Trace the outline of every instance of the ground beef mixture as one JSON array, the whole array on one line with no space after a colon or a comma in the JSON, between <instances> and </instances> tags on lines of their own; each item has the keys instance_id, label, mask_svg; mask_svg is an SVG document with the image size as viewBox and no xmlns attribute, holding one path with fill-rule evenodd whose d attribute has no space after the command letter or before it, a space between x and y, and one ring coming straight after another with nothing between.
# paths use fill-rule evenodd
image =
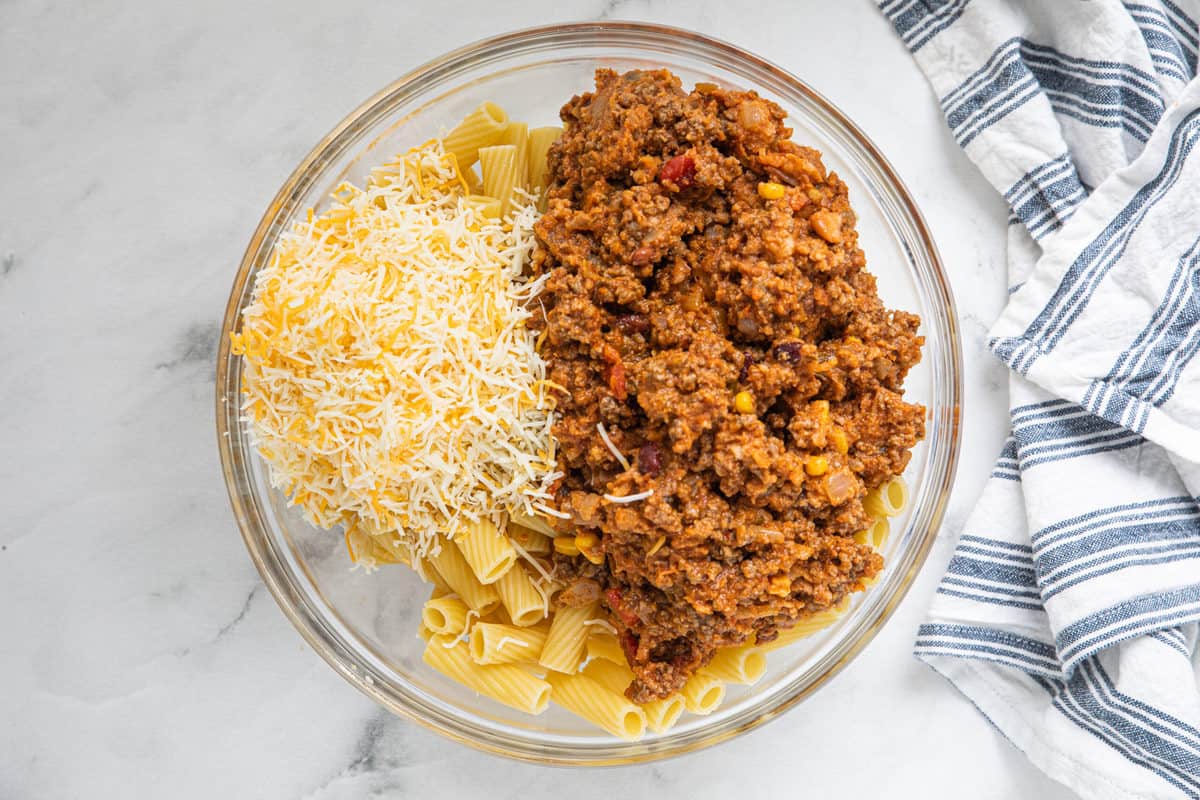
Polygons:
<instances>
[{"instance_id":1,"label":"ground beef mixture","mask_svg":"<svg viewBox=\"0 0 1200 800\"><path fill-rule=\"evenodd\" d=\"M596 534L582 557L557 556L556 569L568 587L558 602L572 605L599 598L609 611L636 676L627 694L638 703L673 693L722 646L768 641L798 620L837 604L881 569L881 556L852 537L869 523L861 502L867 491L902 471L924 430L924 408L902 400L902 379L921 355L917 316L883 308L860 250L844 183L823 167L818 151L792 143L780 107L754 94L699 84L688 94L668 71L599 72L595 92L575 97L561 110L565 133L549 154L548 210L537 224L536 270L549 276L541 301L549 378L560 387L557 460L565 475L555 489L562 530ZM631 464L624 468L600 436L600 424ZM648 498L626 504L605 498L652 492Z\"/></svg>"}]
</instances>

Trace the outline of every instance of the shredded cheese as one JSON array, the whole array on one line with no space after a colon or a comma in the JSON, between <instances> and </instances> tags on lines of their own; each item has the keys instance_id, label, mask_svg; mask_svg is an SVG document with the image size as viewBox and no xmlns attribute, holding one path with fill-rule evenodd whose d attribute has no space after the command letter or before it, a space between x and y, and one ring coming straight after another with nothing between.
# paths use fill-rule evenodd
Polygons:
<instances>
[{"instance_id":1,"label":"shredded cheese","mask_svg":"<svg viewBox=\"0 0 1200 800\"><path fill-rule=\"evenodd\" d=\"M629 471L631 467L630 463L615 445L612 441L603 423L598 422L596 427L603 442L621 465L625 471Z\"/></svg>"},{"instance_id":2,"label":"shredded cheese","mask_svg":"<svg viewBox=\"0 0 1200 800\"><path fill-rule=\"evenodd\" d=\"M399 547L423 556L441 537L452 538L468 520L488 516L501 525L506 509L529 508L529 496L544 497L555 476L552 402L542 361L527 323L543 280L529 280L524 273L534 245L531 228L537 213L533 204L520 205L508 221L489 220L467 202L461 172L434 140L373 171L364 187L340 185L328 210L298 223L278 241L270 264L257 273L252 303L243 312L241 330L231 335L234 351L245 357L242 410L258 449L270 466L271 479L317 526L356 525L373 537L389 537Z\"/></svg>"},{"instance_id":3,"label":"shredded cheese","mask_svg":"<svg viewBox=\"0 0 1200 800\"><path fill-rule=\"evenodd\" d=\"M549 583L553 583L553 578L550 574L543 566L539 560L531 554L515 540L510 538L509 543L521 558L531 565L535 571L539 573L541 579ZM541 591L538 582L534 580L533 585ZM543 592L543 597L548 603L548 599Z\"/></svg>"},{"instance_id":4,"label":"shredded cheese","mask_svg":"<svg viewBox=\"0 0 1200 800\"><path fill-rule=\"evenodd\" d=\"M572 516L568 513L552 508L543 503L537 502L531 504L535 510L539 511L547 515L568 520L572 519Z\"/></svg>"},{"instance_id":5,"label":"shredded cheese","mask_svg":"<svg viewBox=\"0 0 1200 800\"><path fill-rule=\"evenodd\" d=\"M614 635L618 634L616 628L609 622L603 619L595 618L596 619L585 620L583 623L584 626L591 626L603 628Z\"/></svg>"},{"instance_id":6,"label":"shredded cheese","mask_svg":"<svg viewBox=\"0 0 1200 800\"><path fill-rule=\"evenodd\" d=\"M497 641L496 650L498 651L502 650L505 645L510 644L522 647L530 647L529 643L510 636L504 636Z\"/></svg>"},{"instance_id":7,"label":"shredded cheese","mask_svg":"<svg viewBox=\"0 0 1200 800\"><path fill-rule=\"evenodd\" d=\"M654 495L654 490L650 489L643 492L622 496L611 495L607 493L603 495L604 499L610 502L617 503L631 503L647 499Z\"/></svg>"}]
</instances>

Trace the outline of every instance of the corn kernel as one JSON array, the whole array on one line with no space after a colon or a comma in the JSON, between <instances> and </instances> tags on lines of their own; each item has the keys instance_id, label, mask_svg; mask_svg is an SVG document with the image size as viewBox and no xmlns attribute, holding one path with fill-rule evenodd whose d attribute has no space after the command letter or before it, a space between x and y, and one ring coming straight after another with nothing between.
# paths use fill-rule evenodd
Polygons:
<instances>
[{"instance_id":1,"label":"corn kernel","mask_svg":"<svg viewBox=\"0 0 1200 800\"><path fill-rule=\"evenodd\" d=\"M830 417L830 408L828 400L816 400L811 403L811 406L816 413L819 420L823 422L828 421Z\"/></svg>"},{"instance_id":2,"label":"corn kernel","mask_svg":"<svg viewBox=\"0 0 1200 800\"><path fill-rule=\"evenodd\" d=\"M575 545L581 552L590 549L597 547L599 543L599 538L595 533L585 532L576 535L574 541Z\"/></svg>"},{"instance_id":3,"label":"corn kernel","mask_svg":"<svg viewBox=\"0 0 1200 800\"><path fill-rule=\"evenodd\" d=\"M566 536L555 537L553 544L555 551L560 554L570 556L574 556L579 555L580 551L575 542L574 537Z\"/></svg>"},{"instance_id":4,"label":"corn kernel","mask_svg":"<svg viewBox=\"0 0 1200 800\"><path fill-rule=\"evenodd\" d=\"M736 410L740 413L746 414L753 413L755 409L755 404L753 395L747 391L741 391L734 397L734 405Z\"/></svg>"},{"instance_id":5,"label":"corn kernel","mask_svg":"<svg viewBox=\"0 0 1200 800\"><path fill-rule=\"evenodd\" d=\"M825 474L829 468L828 460L823 456L809 456L805 462L805 470L808 475L813 476L817 476Z\"/></svg>"},{"instance_id":6,"label":"corn kernel","mask_svg":"<svg viewBox=\"0 0 1200 800\"><path fill-rule=\"evenodd\" d=\"M772 200L779 199L783 197L785 193L785 189L783 185L773 182L760 182L757 187L759 195L765 199Z\"/></svg>"},{"instance_id":7,"label":"corn kernel","mask_svg":"<svg viewBox=\"0 0 1200 800\"><path fill-rule=\"evenodd\" d=\"M829 438L835 448L840 454L848 454L849 444L848 437L844 429L836 428L830 433Z\"/></svg>"}]
</instances>

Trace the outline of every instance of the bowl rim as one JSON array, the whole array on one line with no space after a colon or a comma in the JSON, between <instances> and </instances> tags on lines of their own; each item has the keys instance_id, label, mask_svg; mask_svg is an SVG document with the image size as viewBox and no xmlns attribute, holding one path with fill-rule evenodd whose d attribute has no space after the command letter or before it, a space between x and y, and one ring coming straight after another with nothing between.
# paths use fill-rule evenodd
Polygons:
<instances>
[{"instance_id":1,"label":"bowl rim","mask_svg":"<svg viewBox=\"0 0 1200 800\"><path fill-rule=\"evenodd\" d=\"M686 754L723 742L780 717L834 677L872 641L909 591L938 534L954 479L961 445L962 355L956 308L939 251L928 226L905 183L867 135L834 104L802 80L772 62L725 41L687 29L651 23L627 21L589 21L529 27L492 36L458 47L403 74L359 104L311 148L269 202L242 256L224 314L217 356L215 388L216 426L222 473L234 515L251 560L281 610L312 649L350 684L389 711L456 742L497 755L537 764L560 766L608 766L641 763ZM877 610L876 617L841 652L816 680L782 697L775 705L743 721L696 739L666 746L644 747L619 755L596 758L547 752L547 745L520 748L492 738L479 738L425 716L384 694L370 676L358 670L351 653L337 652L329 639L320 635L316 623L293 598L293 592L268 565L265 551L271 548L258 540L250 522L238 478L243 466L234 451L232 425L236 425L240 413L229 408L230 388L240 383L240 360L231 356L228 332L235 329L240 310L240 289L244 291L256 257L277 224L278 212L322 162L331 161L339 152L331 147L354 130L368 127L390 99L421 83L433 82L484 54L498 53L514 45L554 36L575 37L591 33L681 39L772 75L819 107L864 151L901 202L903 211L911 222L935 277L935 299L945 331L949 362L948 442L940 484L931 486L931 510L926 527L895 590Z\"/></svg>"}]
</instances>

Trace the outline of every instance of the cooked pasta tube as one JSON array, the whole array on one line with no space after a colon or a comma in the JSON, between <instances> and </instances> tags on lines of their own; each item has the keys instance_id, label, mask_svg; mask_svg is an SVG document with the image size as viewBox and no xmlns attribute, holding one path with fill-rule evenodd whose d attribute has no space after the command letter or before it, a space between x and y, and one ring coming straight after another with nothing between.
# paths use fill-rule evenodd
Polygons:
<instances>
[{"instance_id":1,"label":"cooked pasta tube","mask_svg":"<svg viewBox=\"0 0 1200 800\"><path fill-rule=\"evenodd\" d=\"M511 121L507 124L498 144L511 145L515 148L515 185L524 188L528 186L529 155L527 146L528 132L528 125L524 123Z\"/></svg>"},{"instance_id":2,"label":"cooked pasta tube","mask_svg":"<svg viewBox=\"0 0 1200 800\"><path fill-rule=\"evenodd\" d=\"M591 678L612 692L623 695L634 678L634 674L630 668L624 664L619 664L606 660L589 661L581 673Z\"/></svg>"},{"instance_id":3,"label":"cooked pasta tube","mask_svg":"<svg viewBox=\"0 0 1200 800\"><path fill-rule=\"evenodd\" d=\"M480 616L480 621L506 625L510 625L514 624L510 616L502 604L501 604L488 614Z\"/></svg>"},{"instance_id":4,"label":"cooked pasta tube","mask_svg":"<svg viewBox=\"0 0 1200 800\"><path fill-rule=\"evenodd\" d=\"M443 146L445 151L454 155L461 172L466 169L478 159L478 149L497 143L504 133L508 118L504 110L495 103L485 102L468 115L443 138Z\"/></svg>"},{"instance_id":5,"label":"cooked pasta tube","mask_svg":"<svg viewBox=\"0 0 1200 800\"><path fill-rule=\"evenodd\" d=\"M468 197L474 196L485 197L482 193L482 181L475 166L460 170L463 178L467 185L468 191Z\"/></svg>"},{"instance_id":6,"label":"cooked pasta tube","mask_svg":"<svg viewBox=\"0 0 1200 800\"><path fill-rule=\"evenodd\" d=\"M369 567L381 564L408 563L408 549L395 544L393 535L387 534L372 534L359 525L350 525L344 535L346 547L353 562Z\"/></svg>"},{"instance_id":7,"label":"cooked pasta tube","mask_svg":"<svg viewBox=\"0 0 1200 800\"><path fill-rule=\"evenodd\" d=\"M547 636L549 625L522 627L485 622L472 625L469 641L472 660L478 664L492 664L530 662L537 662Z\"/></svg>"},{"instance_id":8,"label":"cooked pasta tube","mask_svg":"<svg viewBox=\"0 0 1200 800\"><path fill-rule=\"evenodd\" d=\"M547 157L550 146L561 136L562 128L557 126L533 128L528 133L528 144L529 182L531 189L544 191L547 185L548 166ZM544 209L544 203L538 204Z\"/></svg>"},{"instance_id":9,"label":"cooked pasta tube","mask_svg":"<svg viewBox=\"0 0 1200 800\"><path fill-rule=\"evenodd\" d=\"M681 695L675 694L667 698L648 702L641 706L647 718L647 725L656 733L664 733L675 725L685 709L685 702Z\"/></svg>"},{"instance_id":10,"label":"cooked pasta tube","mask_svg":"<svg viewBox=\"0 0 1200 800\"><path fill-rule=\"evenodd\" d=\"M479 665L471 659L467 643L459 641L450 647L439 646L434 638L425 648L423 656L425 663L450 678L482 694L510 707L532 714L539 714L547 707L551 694L550 684L520 667L511 664Z\"/></svg>"},{"instance_id":11,"label":"cooked pasta tube","mask_svg":"<svg viewBox=\"0 0 1200 800\"><path fill-rule=\"evenodd\" d=\"M902 477L896 476L884 483L876 489L869 492L862 502L865 511L875 517L891 517L900 514L907 502L907 486Z\"/></svg>"},{"instance_id":12,"label":"cooked pasta tube","mask_svg":"<svg viewBox=\"0 0 1200 800\"><path fill-rule=\"evenodd\" d=\"M482 216L497 220L501 214L501 202L496 198L481 194L470 194L465 198L465 202L476 209Z\"/></svg>"},{"instance_id":13,"label":"cooked pasta tube","mask_svg":"<svg viewBox=\"0 0 1200 800\"><path fill-rule=\"evenodd\" d=\"M510 511L510 521L521 526L541 533L551 538L556 537L557 533L544 518L534 515L529 515L520 510Z\"/></svg>"},{"instance_id":14,"label":"cooked pasta tube","mask_svg":"<svg viewBox=\"0 0 1200 800\"><path fill-rule=\"evenodd\" d=\"M507 539L490 520L471 521L465 525L462 533L455 539L455 543L478 580L483 584L493 584L504 574L511 569L517 558L517 554Z\"/></svg>"},{"instance_id":15,"label":"cooked pasta tube","mask_svg":"<svg viewBox=\"0 0 1200 800\"><path fill-rule=\"evenodd\" d=\"M634 677L632 671L624 664L618 664L605 660L596 660L588 663L582 673L599 683L607 689L623 696ZM677 693L664 699L651 701L640 705L646 716L648 726L657 733L664 732L674 725L684 710L684 699Z\"/></svg>"},{"instance_id":16,"label":"cooked pasta tube","mask_svg":"<svg viewBox=\"0 0 1200 800\"><path fill-rule=\"evenodd\" d=\"M539 555L549 554L551 547L551 538L540 532L515 523L510 523L505 530L510 541L530 554Z\"/></svg>"},{"instance_id":17,"label":"cooked pasta tube","mask_svg":"<svg viewBox=\"0 0 1200 800\"><path fill-rule=\"evenodd\" d=\"M442 595L454 593L428 558L418 558L412 561L412 567L423 580L433 585L435 591L440 592Z\"/></svg>"},{"instance_id":18,"label":"cooked pasta tube","mask_svg":"<svg viewBox=\"0 0 1200 800\"><path fill-rule=\"evenodd\" d=\"M622 739L635 740L643 737L646 727L646 715L642 709L624 697L608 690L591 678L577 674L568 675L551 671L546 679L552 687L552 698L557 704Z\"/></svg>"},{"instance_id":19,"label":"cooked pasta tube","mask_svg":"<svg viewBox=\"0 0 1200 800\"><path fill-rule=\"evenodd\" d=\"M595 602L583 608L562 607L556 610L552 619L550 629L538 663L549 669L565 673L574 673L583 657L589 631L583 623L595 615L598 607Z\"/></svg>"},{"instance_id":20,"label":"cooked pasta tube","mask_svg":"<svg viewBox=\"0 0 1200 800\"><path fill-rule=\"evenodd\" d=\"M769 652L791 644L815 633L831 625L838 620L848 607L848 601L844 601L840 606L815 613L811 616L801 620L793 627L780 630L777 638L771 642L755 645L760 649Z\"/></svg>"},{"instance_id":21,"label":"cooked pasta tube","mask_svg":"<svg viewBox=\"0 0 1200 800\"><path fill-rule=\"evenodd\" d=\"M483 181L483 193L499 200L501 204L501 215L507 214L511 208L513 192L517 185L517 148L512 145L492 145L479 149L479 157Z\"/></svg>"},{"instance_id":22,"label":"cooked pasta tube","mask_svg":"<svg viewBox=\"0 0 1200 800\"><path fill-rule=\"evenodd\" d=\"M757 682L766 671L766 656L762 650L752 645L720 648L704 670L725 683L748 685Z\"/></svg>"},{"instance_id":23,"label":"cooked pasta tube","mask_svg":"<svg viewBox=\"0 0 1200 800\"><path fill-rule=\"evenodd\" d=\"M443 542L437 555L430 555L429 561L454 593L458 595L467 605L481 615L486 615L495 609L500 603L499 595L494 586L481 584L457 547L450 543Z\"/></svg>"},{"instance_id":24,"label":"cooked pasta tube","mask_svg":"<svg viewBox=\"0 0 1200 800\"><path fill-rule=\"evenodd\" d=\"M725 685L721 680L712 674L701 671L695 674L685 683L680 692L687 710L698 715L706 715L715 711L725 697Z\"/></svg>"},{"instance_id":25,"label":"cooked pasta tube","mask_svg":"<svg viewBox=\"0 0 1200 800\"><path fill-rule=\"evenodd\" d=\"M467 626L469 607L460 599L452 594L428 600L422 610L422 622L428 630L435 634L459 636L466 630Z\"/></svg>"},{"instance_id":26,"label":"cooked pasta tube","mask_svg":"<svg viewBox=\"0 0 1200 800\"><path fill-rule=\"evenodd\" d=\"M494 585L509 616L514 624L520 626L528 626L536 624L545 618L548 612L546 598L536 587L529 573L522 565L518 564L505 573Z\"/></svg>"},{"instance_id":27,"label":"cooked pasta tube","mask_svg":"<svg viewBox=\"0 0 1200 800\"><path fill-rule=\"evenodd\" d=\"M877 550L881 550L886 543L890 529L890 523L888 517L877 517L872 520L872 524L866 529L857 533L854 537L857 542L869 545Z\"/></svg>"},{"instance_id":28,"label":"cooked pasta tube","mask_svg":"<svg viewBox=\"0 0 1200 800\"><path fill-rule=\"evenodd\" d=\"M627 660L617 638L608 632L590 634L585 643L586 656L590 660L601 659L622 665L627 664Z\"/></svg>"}]
</instances>

